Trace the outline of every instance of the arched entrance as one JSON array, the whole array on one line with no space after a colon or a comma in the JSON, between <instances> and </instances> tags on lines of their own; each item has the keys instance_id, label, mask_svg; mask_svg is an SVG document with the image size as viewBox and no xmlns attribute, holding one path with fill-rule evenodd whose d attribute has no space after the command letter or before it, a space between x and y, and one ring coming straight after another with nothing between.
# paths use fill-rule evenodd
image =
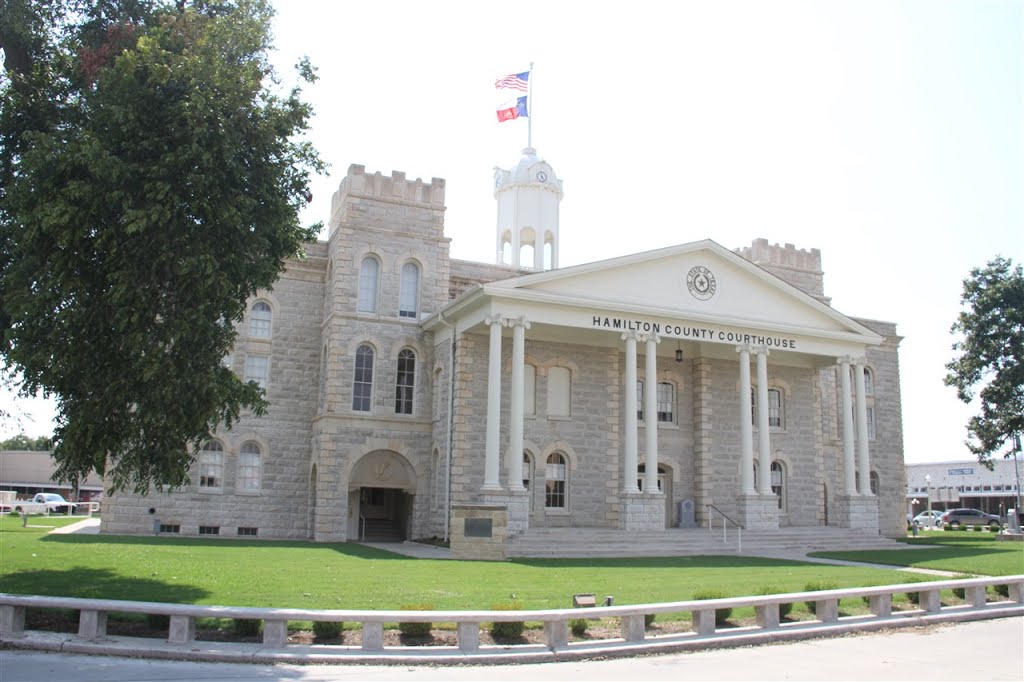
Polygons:
<instances>
[{"instance_id":1,"label":"arched entrance","mask_svg":"<svg viewBox=\"0 0 1024 682\"><path fill-rule=\"evenodd\" d=\"M657 468L658 474L657 479L658 491L665 495L665 527L669 528L673 527L676 521L674 518L672 473L671 467L660 463ZM646 469L644 464L638 465L638 488L643 492L643 487Z\"/></svg>"},{"instance_id":2,"label":"arched entrance","mask_svg":"<svg viewBox=\"0 0 1024 682\"><path fill-rule=\"evenodd\" d=\"M400 542L410 538L416 476L413 467L404 456L389 450L377 450L364 455L355 465L349 478L349 537L368 542Z\"/></svg>"}]
</instances>

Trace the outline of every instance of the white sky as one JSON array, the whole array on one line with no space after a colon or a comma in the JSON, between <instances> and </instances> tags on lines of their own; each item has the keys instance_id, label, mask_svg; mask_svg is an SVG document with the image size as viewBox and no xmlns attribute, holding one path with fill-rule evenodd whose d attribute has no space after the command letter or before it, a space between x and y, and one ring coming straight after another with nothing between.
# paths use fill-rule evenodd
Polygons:
<instances>
[{"instance_id":1,"label":"white sky","mask_svg":"<svg viewBox=\"0 0 1024 682\"><path fill-rule=\"evenodd\" d=\"M822 250L826 294L841 313L899 323L905 455L909 463L973 458L963 443L969 410L943 383L963 277L998 254L1024 262L1024 4L1019 0L773 0L514 2L278 0L275 30L282 78L291 83L290 64L308 54L322 80L305 91L315 110L311 137L332 173L314 182L306 222L327 221L331 195L350 163L365 164L367 171L446 179L446 232L455 258L491 262L494 257L493 167L513 165L527 141L527 120L496 123L494 78L534 66L531 111L533 145L564 181L560 260L564 266L707 238L733 249L758 238ZM35 421L22 423L31 436L50 432L49 414L44 405ZM0 425L4 437L19 430L10 423ZM21 399L16 407L31 412L32 404Z\"/></svg>"}]
</instances>

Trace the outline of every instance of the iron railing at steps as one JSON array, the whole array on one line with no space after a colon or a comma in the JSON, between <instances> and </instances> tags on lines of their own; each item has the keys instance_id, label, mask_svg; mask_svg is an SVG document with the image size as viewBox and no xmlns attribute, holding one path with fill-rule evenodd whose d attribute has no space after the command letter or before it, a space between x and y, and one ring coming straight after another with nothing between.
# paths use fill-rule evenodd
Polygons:
<instances>
[{"instance_id":1,"label":"iron railing at steps","mask_svg":"<svg viewBox=\"0 0 1024 682\"><path fill-rule=\"evenodd\" d=\"M722 520L723 543L728 545L728 524L732 524L736 528L737 544L737 552L742 553L742 534L743 526L730 517L712 504L706 504L705 507L707 522L707 527L710 533L713 525L712 512L718 513Z\"/></svg>"}]
</instances>

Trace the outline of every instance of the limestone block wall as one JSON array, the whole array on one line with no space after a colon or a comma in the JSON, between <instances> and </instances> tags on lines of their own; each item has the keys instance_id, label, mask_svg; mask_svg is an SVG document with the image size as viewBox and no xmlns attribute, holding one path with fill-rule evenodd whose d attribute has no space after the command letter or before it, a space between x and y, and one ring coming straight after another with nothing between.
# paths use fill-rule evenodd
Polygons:
<instances>
[{"instance_id":1,"label":"limestone block wall","mask_svg":"<svg viewBox=\"0 0 1024 682\"><path fill-rule=\"evenodd\" d=\"M269 357L267 396L270 406L262 418L244 414L230 431L222 430L214 434L224 447L223 486L217 490L199 489L198 464L191 472L192 483L174 495L151 494L146 496L124 493L108 496L103 509L101 532L128 534L152 533L154 518L164 524L178 526L182 535L198 535L200 526L218 529L218 536L238 536L238 528L255 529L259 538L306 538L312 536L307 512L308 480L311 463L312 422L316 412L316 386L318 382L318 349L320 342L320 304L323 294L323 260L312 256L303 261L291 263L271 292L260 292L252 299L270 302L272 309L272 336L268 342L250 337L248 316L238 327L239 337L229 361L238 375L245 376L246 357L251 353ZM262 458L261 486L257 492L241 491L237 483L238 454L242 444L253 441L260 446Z\"/></svg>"},{"instance_id":2,"label":"limestone block wall","mask_svg":"<svg viewBox=\"0 0 1024 682\"><path fill-rule=\"evenodd\" d=\"M532 472L525 472L530 480L531 526L569 526L573 525L618 527L618 492L621 488L618 415L612 408L620 402L621 384L617 351L534 341L527 337L525 349L527 361L536 367L536 414L524 420L524 445L533 458ZM488 340L480 335L467 333L459 344L455 421L456 426L453 468L453 498L457 504L473 504L479 500L483 479L486 419L487 375L478 369L487 366ZM555 450L565 456L569 466L568 501L566 510L549 510L544 507L544 480L546 458ZM551 367L568 367L571 374L571 415L567 418L551 416L547 401L548 376ZM510 375L506 370L502 380L501 483L507 487L509 462L507 454ZM507 367L511 351L511 339L505 339L502 345Z\"/></svg>"},{"instance_id":3,"label":"limestone block wall","mask_svg":"<svg viewBox=\"0 0 1024 682\"><path fill-rule=\"evenodd\" d=\"M770 436L771 460L781 459L786 476L784 509L780 513L780 525L816 525L820 503L819 452L814 380L816 374L810 370L773 365L769 355L769 387L783 390L784 416L782 429L772 429ZM712 383L715 388L711 401L713 414L714 469L710 476L715 506L731 516L741 512L736 499L741 487L739 400L739 373L738 362L711 360ZM754 461L758 462L758 431L755 424L753 429Z\"/></svg>"}]
</instances>

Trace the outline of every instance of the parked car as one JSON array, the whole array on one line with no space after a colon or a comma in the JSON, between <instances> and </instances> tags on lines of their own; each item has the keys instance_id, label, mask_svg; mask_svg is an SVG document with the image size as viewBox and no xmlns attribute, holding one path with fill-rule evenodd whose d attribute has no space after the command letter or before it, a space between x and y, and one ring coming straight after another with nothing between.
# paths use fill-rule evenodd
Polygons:
<instances>
[{"instance_id":1,"label":"parked car","mask_svg":"<svg viewBox=\"0 0 1024 682\"><path fill-rule=\"evenodd\" d=\"M924 511L915 516L911 521L912 524L917 524L921 527L934 527L939 525L944 513L935 509L930 511Z\"/></svg>"},{"instance_id":2,"label":"parked car","mask_svg":"<svg viewBox=\"0 0 1024 682\"><path fill-rule=\"evenodd\" d=\"M71 512L77 505L66 500L61 495L52 493L37 493L31 501L18 501L14 503L14 513L20 513L23 511L27 513L49 513L66 514Z\"/></svg>"},{"instance_id":3,"label":"parked car","mask_svg":"<svg viewBox=\"0 0 1024 682\"><path fill-rule=\"evenodd\" d=\"M982 526L986 525L993 529L997 529L1002 527L1002 521L999 516L986 513L980 510L971 508L961 508L946 511L942 517L942 524L949 524L952 528L957 529L964 526Z\"/></svg>"}]
</instances>

